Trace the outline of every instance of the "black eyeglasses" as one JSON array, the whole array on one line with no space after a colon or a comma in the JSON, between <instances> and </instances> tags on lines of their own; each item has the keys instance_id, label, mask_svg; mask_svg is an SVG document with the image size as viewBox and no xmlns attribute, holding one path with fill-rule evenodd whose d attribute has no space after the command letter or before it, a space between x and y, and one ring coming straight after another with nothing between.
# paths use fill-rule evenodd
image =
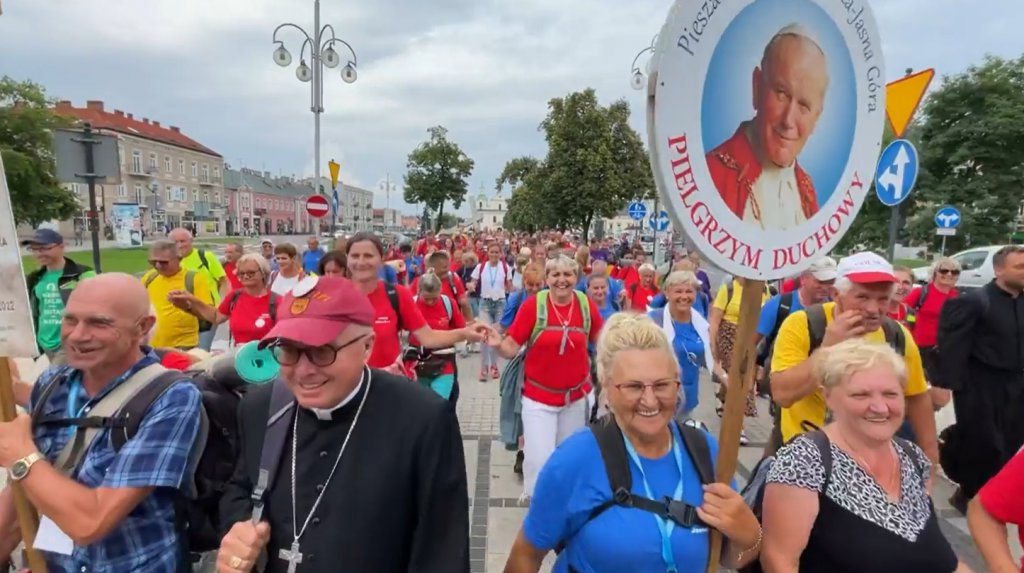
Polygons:
<instances>
[{"instance_id":1,"label":"black eyeglasses","mask_svg":"<svg viewBox=\"0 0 1024 573\"><path fill-rule=\"evenodd\" d=\"M956 276L961 275L961 271L956 269L939 269L937 272L941 275L953 274L951 275Z\"/></svg>"},{"instance_id":2,"label":"black eyeglasses","mask_svg":"<svg viewBox=\"0 0 1024 573\"><path fill-rule=\"evenodd\" d=\"M327 367L335 363L338 355L341 351L363 339L368 335L363 334L337 347L328 345L313 347L300 347L285 343L279 343L272 346L272 351L278 363L284 366L295 366L303 354L312 364L318 367Z\"/></svg>"},{"instance_id":3,"label":"black eyeglasses","mask_svg":"<svg viewBox=\"0 0 1024 573\"><path fill-rule=\"evenodd\" d=\"M148 261L151 266L156 267L169 264L173 261L167 260L161 260L151 259Z\"/></svg>"}]
</instances>

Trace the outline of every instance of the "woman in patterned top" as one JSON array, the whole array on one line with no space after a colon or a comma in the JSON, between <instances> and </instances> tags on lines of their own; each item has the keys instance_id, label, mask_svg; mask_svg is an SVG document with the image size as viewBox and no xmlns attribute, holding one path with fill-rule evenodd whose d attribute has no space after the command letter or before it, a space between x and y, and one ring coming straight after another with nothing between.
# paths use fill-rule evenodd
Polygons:
<instances>
[{"instance_id":1,"label":"woman in patterned top","mask_svg":"<svg viewBox=\"0 0 1024 573\"><path fill-rule=\"evenodd\" d=\"M946 573L971 571L957 557L940 530L929 492L931 467L923 451L910 442L894 437L903 419L906 372L902 359L890 347L858 338L819 350L815 355L814 374L822 386L832 420L822 431L802 435L780 450L768 476L764 495L762 564L769 573L865 572L880 573Z\"/></svg>"}]
</instances>

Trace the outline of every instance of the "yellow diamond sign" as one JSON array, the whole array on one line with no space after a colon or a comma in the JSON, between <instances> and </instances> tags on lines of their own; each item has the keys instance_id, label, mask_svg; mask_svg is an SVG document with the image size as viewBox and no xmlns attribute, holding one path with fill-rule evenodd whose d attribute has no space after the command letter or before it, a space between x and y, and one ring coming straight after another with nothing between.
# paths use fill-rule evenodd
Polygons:
<instances>
[{"instance_id":1,"label":"yellow diamond sign","mask_svg":"<svg viewBox=\"0 0 1024 573\"><path fill-rule=\"evenodd\" d=\"M340 170L340 164L331 159L328 164L331 178L332 188L336 188L338 182Z\"/></svg>"},{"instance_id":2,"label":"yellow diamond sign","mask_svg":"<svg viewBox=\"0 0 1024 573\"><path fill-rule=\"evenodd\" d=\"M896 138L903 137L922 99L934 76L934 69L927 69L892 82L886 85L886 114Z\"/></svg>"}]
</instances>

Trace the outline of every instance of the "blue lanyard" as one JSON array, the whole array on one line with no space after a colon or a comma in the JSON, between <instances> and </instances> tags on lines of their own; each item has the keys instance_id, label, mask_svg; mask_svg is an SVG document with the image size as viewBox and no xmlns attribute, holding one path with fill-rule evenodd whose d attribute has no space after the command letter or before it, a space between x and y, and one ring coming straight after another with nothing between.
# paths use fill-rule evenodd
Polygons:
<instances>
[{"instance_id":1,"label":"blue lanyard","mask_svg":"<svg viewBox=\"0 0 1024 573\"><path fill-rule=\"evenodd\" d=\"M673 520L655 516L656 521L662 540L662 557L665 564L667 573L677 573L677 568L671 544L671 537L676 524ZM672 498L682 502L683 488L682 456L677 438L677 431L672 422L672 448L677 467L679 471L679 481ZM651 499L655 498L635 448L624 434L623 439L629 456L640 472L647 497Z\"/></svg>"}]
</instances>

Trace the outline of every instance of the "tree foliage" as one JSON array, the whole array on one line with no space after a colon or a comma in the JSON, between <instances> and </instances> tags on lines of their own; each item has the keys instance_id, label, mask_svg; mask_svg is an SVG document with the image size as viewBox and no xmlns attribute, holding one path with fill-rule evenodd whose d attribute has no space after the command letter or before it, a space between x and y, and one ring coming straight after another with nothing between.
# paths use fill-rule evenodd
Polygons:
<instances>
[{"instance_id":1,"label":"tree foliage","mask_svg":"<svg viewBox=\"0 0 1024 573\"><path fill-rule=\"evenodd\" d=\"M547 116L539 127L545 134L548 150L543 162L527 157L514 159L508 163L498 181L499 188L507 183L513 187L506 226L527 231L548 228L581 229L585 239L595 218L616 216L631 199L653 196L655 189L646 151L640 137L629 124L630 108L623 99L606 106L599 105L594 89L588 89L550 100Z\"/></svg>"},{"instance_id":2,"label":"tree foliage","mask_svg":"<svg viewBox=\"0 0 1024 573\"><path fill-rule=\"evenodd\" d=\"M69 127L73 122L52 112L53 102L46 98L44 87L30 81L19 82L5 75L0 80L0 154L4 164L16 222L36 226L51 219L62 220L67 219L79 211L80 205L75 195L62 187L55 177L55 160L53 152L52 129Z\"/></svg>"},{"instance_id":3,"label":"tree foliage","mask_svg":"<svg viewBox=\"0 0 1024 573\"><path fill-rule=\"evenodd\" d=\"M934 215L938 208L948 204L960 208L963 217L955 236L947 239L947 252L975 245L1000 244L1010 241L1024 185L1024 58L1009 60L988 56L981 65L968 68L964 73L944 78L941 87L929 96L923 107L923 117L919 127L919 151L921 166L917 190L912 196L915 200L914 214L908 222L912 237L936 247L942 239L935 235Z\"/></svg>"},{"instance_id":4,"label":"tree foliage","mask_svg":"<svg viewBox=\"0 0 1024 573\"><path fill-rule=\"evenodd\" d=\"M888 243L891 208L880 202L872 184L869 189L863 205L847 232L836 247L838 253L847 253L859 250L869 250L881 253L885 253ZM881 149L883 149L895 139L890 127L887 124L883 136ZM913 196L900 205L902 215L906 213ZM868 175L873 181L874 173Z\"/></svg>"},{"instance_id":5,"label":"tree foliage","mask_svg":"<svg viewBox=\"0 0 1024 573\"><path fill-rule=\"evenodd\" d=\"M458 209L465 199L468 189L468 178L472 172L475 163L461 149L458 144L448 139L448 130L442 126L436 126L427 130L431 136L408 155L407 172L404 179L405 185L404 198L407 203L424 203L431 212L436 213L434 230L440 230L446 203L451 202L454 209Z\"/></svg>"}]
</instances>

